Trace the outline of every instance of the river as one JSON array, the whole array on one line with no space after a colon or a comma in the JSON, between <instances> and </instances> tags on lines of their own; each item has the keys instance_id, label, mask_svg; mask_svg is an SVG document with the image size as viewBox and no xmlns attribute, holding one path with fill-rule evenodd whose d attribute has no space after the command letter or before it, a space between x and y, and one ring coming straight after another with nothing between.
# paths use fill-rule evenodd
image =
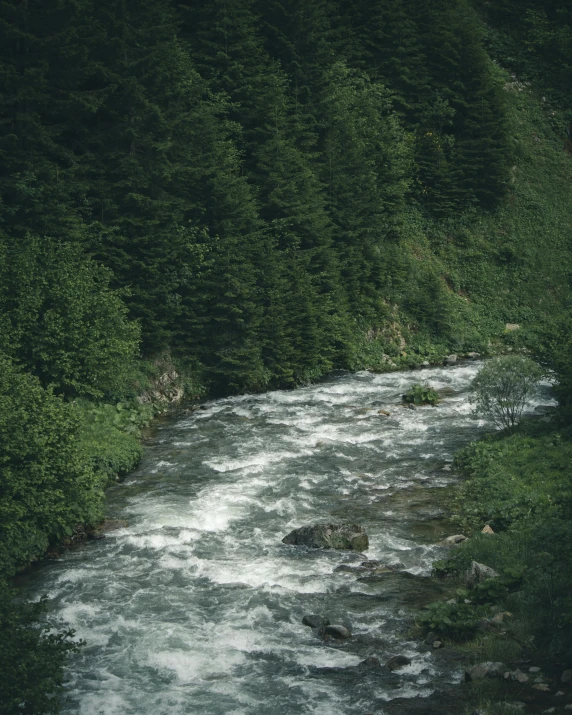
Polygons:
<instances>
[{"instance_id":1,"label":"river","mask_svg":"<svg viewBox=\"0 0 572 715\"><path fill-rule=\"evenodd\" d=\"M49 618L69 623L88 644L71 659L67 677L69 697L63 712L87 715L299 715L306 712L316 715L383 713L384 704L398 697L428 696L435 687L460 681L460 671L442 662L410 637L411 611L430 591L430 562L444 552L435 542L453 532L441 515L440 496L456 478L448 466L456 450L492 427L472 417L466 391L479 366L475 362L457 366L387 374L335 374L324 382L304 388L216 400L185 417L160 423L148 441L140 469L108 491L107 516L127 520L129 525L108 534L105 540L89 543L34 571L25 587L34 598L46 592L51 600ZM403 572L370 576L342 569L365 560L355 554L286 546L280 540L295 527L318 522L345 520L363 524L371 539L367 558L403 566ZM324 642L301 622L305 613L321 614L352 629L353 638L342 642ZM444 394L440 406L407 410L399 404L402 393L414 383L427 381ZM408 656L413 662L397 673L353 667L370 655L383 661L396 653Z\"/></svg>"}]
</instances>

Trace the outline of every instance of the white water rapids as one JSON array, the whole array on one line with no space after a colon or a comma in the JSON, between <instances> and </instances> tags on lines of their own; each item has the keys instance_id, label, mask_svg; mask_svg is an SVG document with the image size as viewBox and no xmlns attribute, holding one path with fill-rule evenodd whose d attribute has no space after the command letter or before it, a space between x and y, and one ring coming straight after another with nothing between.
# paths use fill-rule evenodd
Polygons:
<instances>
[{"instance_id":1,"label":"white water rapids","mask_svg":"<svg viewBox=\"0 0 572 715\"><path fill-rule=\"evenodd\" d=\"M216 400L183 419L160 424L148 444L139 470L108 491L108 516L128 520L128 526L66 554L57 562L44 565L31 575L26 588L34 598L46 592L51 600L50 619L64 619L88 645L71 659L67 677L69 697L63 712L85 715L317 715L383 713L383 704L397 697L429 694L439 683L457 682L461 674L435 665L435 658L408 637L409 614L434 559L443 553L435 543L452 531L439 517L438 492L456 478L443 468L456 450L490 427L472 417L466 391L479 366L470 362L457 367L388 374L339 374L309 388ZM370 537L369 559L403 564L407 574L357 580L363 575L334 569L363 561L352 553L285 546L280 539L297 526L327 521L354 521L364 526ZM300 622L305 613L316 613L350 627L354 636L348 642L326 643ZM409 410L399 405L401 394L414 383L426 381L446 393L440 405ZM384 659L398 653L411 657L412 664L393 675L353 668L368 655ZM545 394L536 404L549 402Z\"/></svg>"}]
</instances>

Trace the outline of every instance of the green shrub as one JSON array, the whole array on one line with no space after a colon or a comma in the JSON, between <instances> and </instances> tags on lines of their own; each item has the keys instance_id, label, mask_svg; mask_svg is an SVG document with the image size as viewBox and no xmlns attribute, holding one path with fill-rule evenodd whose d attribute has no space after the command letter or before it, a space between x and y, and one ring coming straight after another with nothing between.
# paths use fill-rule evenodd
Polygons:
<instances>
[{"instance_id":1,"label":"green shrub","mask_svg":"<svg viewBox=\"0 0 572 715\"><path fill-rule=\"evenodd\" d=\"M450 603L439 601L429 604L426 608L417 618L418 623L427 631L432 631L454 639L463 639L470 638L476 630L479 621L483 616L485 612L483 608L472 604L454 602Z\"/></svg>"},{"instance_id":2,"label":"green shrub","mask_svg":"<svg viewBox=\"0 0 572 715\"><path fill-rule=\"evenodd\" d=\"M50 627L40 621L46 607L45 598L36 603L26 603L18 599L15 591L0 578L0 636L2 641L0 649L0 711L3 715L33 715L58 713L63 687L64 666L68 653L78 650L82 643L73 641L74 630L51 631Z\"/></svg>"},{"instance_id":3,"label":"green shrub","mask_svg":"<svg viewBox=\"0 0 572 715\"><path fill-rule=\"evenodd\" d=\"M85 395L98 398L124 389L133 369L133 363L138 353L139 329L137 324L127 319L127 311L119 294L109 288L111 273L87 256L79 246L69 245L59 246L47 239L28 238L9 249L0 245L0 314L2 318L0 348L38 377L44 386L52 386L55 392L70 397Z\"/></svg>"},{"instance_id":4,"label":"green shrub","mask_svg":"<svg viewBox=\"0 0 572 715\"><path fill-rule=\"evenodd\" d=\"M472 443L458 453L455 458L456 468L469 477L455 492L451 504L453 512L459 515L458 521L466 531L479 530L484 523L489 523L496 532L505 530L526 519L569 513L572 507L572 443L555 432L534 438L525 434L517 433L498 439L487 439Z\"/></svg>"},{"instance_id":5,"label":"green shrub","mask_svg":"<svg viewBox=\"0 0 572 715\"><path fill-rule=\"evenodd\" d=\"M471 400L475 406L475 411L489 418L499 427L513 429L521 417L526 406L534 393L543 373L542 369L531 359L517 355L510 355L496 358L489 361L483 366L473 381L471 387L472 392Z\"/></svg>"},{"instance_id":6,"label":"green shrub","mask_svg":"<svg viewBox=\"0 0 572 715\"><path fill-rule=\"evenodd\" d=\"M71 534L74 525L79 522L93 523L100 517L104 482L85 459L80 448L79 437L81 422L77 406L66 402L41 386L37 378L23 374L6 359L0 356L0 575L12 572L43 553L49 542Z\"/></svg>"},{"instance_id":7,"label":"green shrub","mask_svg":"<svg viewBox=\"0 0 572 715\"><path fill-rule=\"evenodd\" d=\"M415 384L402 396L403 401L408 404L421 405L437 405L439 401L439 396L435 389L426 384L425 385Z\"/></svg>"}]
</instances>

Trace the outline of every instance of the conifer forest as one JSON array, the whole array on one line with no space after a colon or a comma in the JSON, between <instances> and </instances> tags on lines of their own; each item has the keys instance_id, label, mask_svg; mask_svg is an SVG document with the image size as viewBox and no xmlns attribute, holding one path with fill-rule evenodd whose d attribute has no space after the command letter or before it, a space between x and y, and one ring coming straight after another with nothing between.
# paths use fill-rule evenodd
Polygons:
<instances>
[{"instance_id":1,"label":"conifer forest","mask_svg":"<svg viewBox=\"0 0 572 715\"><path fill-rule=\"evenodd\" d=\"M0 0L0 687L0 714L56 713L65 698L64 665L82 645L66 626L55 630L45 619L46 601L29 602L19 593L18 574L96 526L104 517L104 490L135 468L142 454L141 433L175 395L193 401L297 388L317 382L336 371L385 373L441 364L450 355L522 353L535 360L549 377L558 407L550 423L527 422L466 447L455 462L464 479L452 508L466 534L490 523L504 543L497 569L527 568L529 555L548 552L558 574L572 573L572 473L569 459L572 436L572 3L559 0ZM523 575L527 631L548 659L572 669L572 576L547 595ZM456 553L442 573L465 568L470 549ZM476 537L471 558L495 560ZM558 456L546 466L548 445Z\"/></svg>"}]
</instances>

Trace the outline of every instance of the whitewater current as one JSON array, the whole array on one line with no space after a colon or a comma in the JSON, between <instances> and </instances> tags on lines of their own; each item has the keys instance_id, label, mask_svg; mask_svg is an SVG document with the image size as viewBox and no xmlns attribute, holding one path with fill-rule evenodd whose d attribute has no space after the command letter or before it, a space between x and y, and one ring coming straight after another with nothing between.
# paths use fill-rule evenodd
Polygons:
<instances>
[{"instance_id":1,"label":"whitewater current","mask_svg":"<svg viewBox=\"0 0 572 715\"><path fill-rule=\"evenodd\" d=\"M453 532L442 515L439 497L456 478L449 465L456 450L492 427L472 415L466 391L479 366L476 362L458 366L388 374L335 374L323 383L293 390L215 400L185 417L160 423L149 440L139 469L107 492L107 517L126 520L128 525L68 553L32 573L26 587L31 597L50 596L50 620L69 624L87 645L71 658L66 678L68 695L63 712L87 715L317 715L383 713L384 704L398 697L428 696L436 686L460 681L460 671L444 665L410 636L411 614L428 588L431 561L444 553L436 542ZM285 546L280 540L296 526L348 520L363 525L370 538L367 558L402 566L403 572L371 576L338 567L358 565L365 557L345 552ZM301 622L304 614L321 614L350 628L354 637L344 642L326 642ZM409 410L400 405L401 395L411 384L428 381L444 397L438 406ZM397 673L354 667L371 655L383 661L394 654L405 654L413 662ZM551 402L546 394L539 394L536 405Z\"/></svg>"}]
</instances>

